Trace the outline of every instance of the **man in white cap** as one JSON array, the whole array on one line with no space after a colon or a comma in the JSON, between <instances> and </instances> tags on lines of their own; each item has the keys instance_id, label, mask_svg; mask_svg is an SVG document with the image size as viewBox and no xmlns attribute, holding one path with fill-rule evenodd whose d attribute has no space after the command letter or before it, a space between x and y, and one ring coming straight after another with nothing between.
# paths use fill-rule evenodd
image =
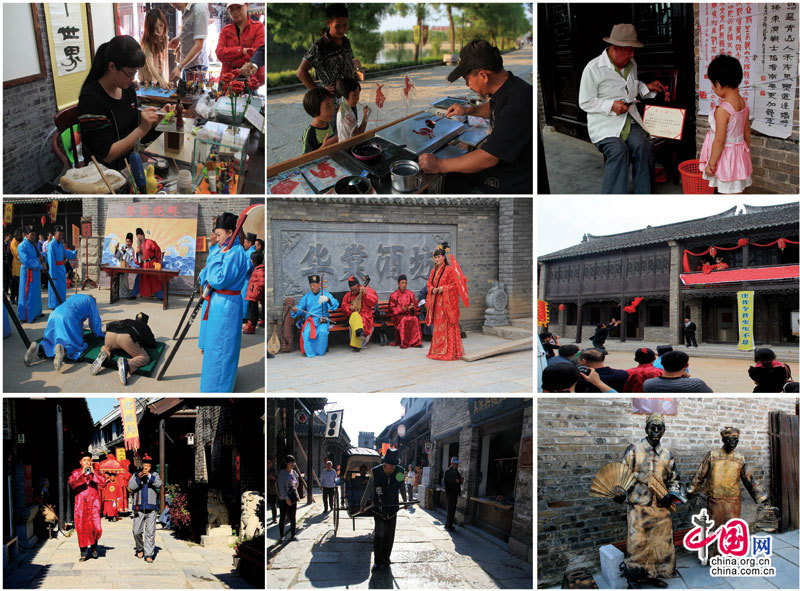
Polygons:
<instances>
[{"instance_id":1,"label":"man in white cap","mask_svg":"<svg viewBox=\"0 0 800 591\"><path fill-rule=\"evenodd\" d=\"M445 529L449 531L455 531L454 520L457 503L460 492L460 486L463 480L458 470L459 458L454 456L450 461L450 466L443 476L447 503L447 513Z\"/></svg>"},{"instance_id":2,"label":"man in white cap","mask_svg":"<svg viewBox=\"0 0 800 591\"><path fill-rule=\"evenodd\" d=\"M633 181L635 194L648 194L652 192L654 176L654 148L647 135L640 115L635 106L639 94L644 98L653 98L665 88L658 80L645 84L638 80L636 63L633 59L634 49L644 47L638 40L636 29L632 24L615 24L610 36L602 38L610 46L586 65L582 75L579 94L579 107L587 113L587 122L590 139L606 158L605 170L602 188L604 194L628 193L628 166L633 159Z\"/></svg>"}]
</instances>

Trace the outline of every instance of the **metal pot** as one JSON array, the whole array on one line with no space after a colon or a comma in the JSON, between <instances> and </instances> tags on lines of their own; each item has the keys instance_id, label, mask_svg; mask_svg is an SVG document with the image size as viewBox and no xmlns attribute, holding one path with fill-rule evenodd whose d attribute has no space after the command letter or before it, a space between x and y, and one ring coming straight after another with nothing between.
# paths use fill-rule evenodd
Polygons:
<instances>
[{"instance_id":1,"label":"metal pot","mask_svg":"<svg viewBox=\"0 0 800 591\"><path fill-rule=\"evenodd\" d=\"M349 176L341 179L334 185L334 194L365 194L373 192L373 188L369 180L369 179L359 176Z\"/></svg>"},{"instance_id":2,"label":"metal pot","mask_svg":"<svg viewBox=\"0 0 800 591\"><path fill-rule=\"evenodd\" d=\"M420 181L419 173L421 168L417 162L410 160L398 160L391 164L390 169L392 188L397 191L405 193L412 192L418 189Z\"/></svg>"}]
</instances>

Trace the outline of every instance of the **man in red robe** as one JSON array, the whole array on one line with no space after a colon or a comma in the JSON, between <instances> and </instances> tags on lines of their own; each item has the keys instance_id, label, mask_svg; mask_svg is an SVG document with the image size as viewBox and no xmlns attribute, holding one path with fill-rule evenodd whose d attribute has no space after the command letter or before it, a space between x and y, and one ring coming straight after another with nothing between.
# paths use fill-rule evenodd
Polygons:
<instances>
[{"instance_id":1,"label":"man in red robe","mask_svg":"<svg viewBox=\"0 0 800 591\"><path fill-rule=\"evenodd\" d=\"M373 288L366 286L361 286L357 278L351 275L348 279L350 290L344 297L340 308L348 315L350 328L350 347L355 352L359 352L370 340L373 330L373 310L378 301L378 296ZM360 292L362 294L360 310L357 310L351 305Z\"/></svg>"},{"instance_id":2,"label":"man in red robe","mask_svg":"<svg viewBox=\"0 0 800 591\"><path fill-rule=\"evenodd\" d=\"M399 344L402 350L409 347L422 347L422 342L419 321L417 315L417 301L413 292L407 289L407 275L399 275L398 280L398 289L391 294L389 301L389 311L392 316L395 327L395 341L390 345L395 346Z\"/></svg>"},{"instance_id":3,"label":"man in red robe","mask_svg":"<svg viewBox=\"0 0 800 591\"><path fill-rule=\"evenodd\" d=\"M144 231L140 228L136 229L137 248L135 259L136 264L142 268L149 269L155 268L155 263L162 263L162 253L158 244L153 240L145 238ZM139 283L139 292L142 297L150 297L154 296L160 299L164 299L161 289L162 284L160 279L151 275L138 275Z\"/></svg>"},{"instance_id":4,"label":"man in red robe","mask_svg":"<svg viewBox=\"0 0 800 591\"><path fill-rule=\"evenodd\" d=\"M115 521L119 520L118 515L122 496L121 494L122 490L120 484L117 480L117 475L112 472L107 474L106 485L102 491L103 509L103 515L111 521Z\"/></svg>"},{"instance_id":5,"label":"man in red robe","mask_svg":"<svg viewBox=\"0 0 800 591\"><path fill-rule=\"evenodd\" d=\"M98 558L97 543L102 535L102 529L100 515L100 491L105 487L105 478L92 466L91 454L84 452L80 457L81 467L73 471L68 481L69 485L75 490L74 511L74 523L77 533L81 556L79 561L86 561L90 551L93 558Z\"/></svg>"}]
</instances>

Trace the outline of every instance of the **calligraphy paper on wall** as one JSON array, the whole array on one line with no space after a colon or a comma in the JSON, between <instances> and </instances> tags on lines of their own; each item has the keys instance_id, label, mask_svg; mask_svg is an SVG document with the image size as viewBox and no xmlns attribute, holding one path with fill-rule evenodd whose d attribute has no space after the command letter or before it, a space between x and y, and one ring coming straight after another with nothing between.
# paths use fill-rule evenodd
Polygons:
<instances>
[{"instance_id":1,"label":"calligraphy paper on wall","mask_svg":"<svg viewBox=\"0 0 800 591\"><path fill-rule=\"evenodd\" d=\"M753 101L755 89L751 88L756 75L755 64L759 52L758 43L760 33L761 9L764 5L745 3L701 3L699 16L700 38L698 115L708 115L711 111L711 105L717 105L722 101L713 92L707 73L709 63L720 54L726 54L737 58L742 66L744 76L740 88L740 93L745 100L752 114L754 110Z\"/></svg>"},{"instance_id":2,"label":"calligraphy paper on wall","mask_svg":"<svg viewBox=\"0 0 800 591\"><path fill-rule=\"evenodd\" d=\"M295 169L291 171L277 175L268 182L268 188L267 192L270 194L313 194L314 192L310 185L299 171Z\"/></svg>"},{"instance_id":3,"label":"calligraphy paper on wall","mask_svg":"<svg viewBox=\"0 0 800 591\"><path fill-rule=\"evenodd\" d=\"M50 25L49 35L53 41L55 48L57 71L58 76L63 76L80 72L87 70L87 47L85 41L84 26L81 7L80 3L49 3Z\"/></svg>"},{"instance_id":4,"label":"calligraphy paper on wall","mask_svg":"<svg viewBox=\"0 0 800 591\"><path fill-rule=\"evenodd\" d=\"M756 85L751 125L752 129L773 137L788 138L792 132L796 82L798 73L798 3L769 4L758 5L762 8L760 35L758 42L758 54L756 62Z\"/></svg>"}]
</instances>

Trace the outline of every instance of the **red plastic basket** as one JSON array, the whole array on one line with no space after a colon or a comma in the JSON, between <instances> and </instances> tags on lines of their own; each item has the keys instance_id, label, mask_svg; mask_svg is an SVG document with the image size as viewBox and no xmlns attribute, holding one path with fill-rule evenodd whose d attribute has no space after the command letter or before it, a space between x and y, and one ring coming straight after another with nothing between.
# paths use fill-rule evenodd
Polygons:
<instances>
[{"instance_id":1,"label":"red plastic basket","mask_svg":"<svg viewBox=\"0 0 800 591\"><path fill-rule=\"evenodd\" d=\"M699 160L695 159L685 161L679 164L678 168L682 178L683 194L713 194L715 189L709 186L709 182L702 177L702 173L699 169Z\"/></svg>"}]
</instances>

